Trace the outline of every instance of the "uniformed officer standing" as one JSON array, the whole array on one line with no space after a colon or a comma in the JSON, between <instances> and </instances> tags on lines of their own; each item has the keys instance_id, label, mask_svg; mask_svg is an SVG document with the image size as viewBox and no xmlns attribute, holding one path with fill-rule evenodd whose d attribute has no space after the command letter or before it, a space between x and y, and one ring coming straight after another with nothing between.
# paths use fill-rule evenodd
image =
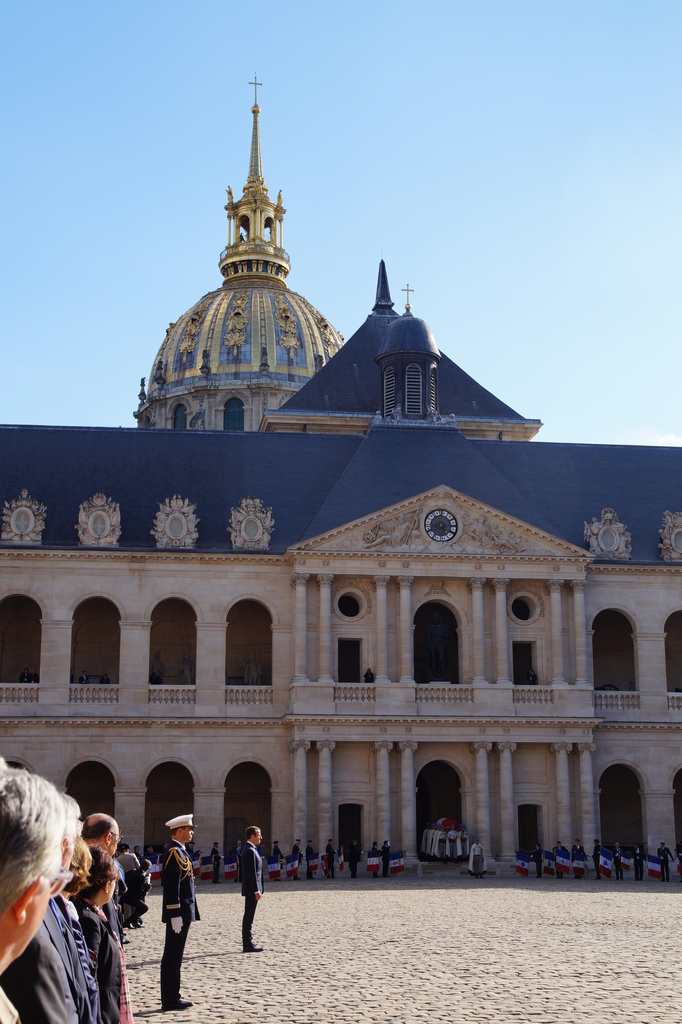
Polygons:
<instances>
[{"instance_id":1,"label":"uniformed officer standing","mask_svg":"<svg viewBox=\"0 0 682 1024\"><path fill-rule=\"evenodd\" d=\"M180 992L181 965L190 922L200 919L196 904L192 861L186 849L186 844L192 840L194 833L191 814L181 815L166 822L171 831L171 842L165 857L163 871L163 899L162 920L166 925L165 945L161 963L161 1002L164 1011L186 1009L193 1005L191 1001L182 998Z\"/></svg>"}]
</instances>

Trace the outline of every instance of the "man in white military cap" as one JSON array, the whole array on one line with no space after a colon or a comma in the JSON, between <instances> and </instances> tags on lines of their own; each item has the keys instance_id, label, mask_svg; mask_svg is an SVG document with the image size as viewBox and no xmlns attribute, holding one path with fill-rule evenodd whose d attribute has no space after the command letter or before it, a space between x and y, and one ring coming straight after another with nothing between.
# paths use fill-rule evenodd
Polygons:
<instances>
[{"instance_id":1,"label":"man in white military cap","mask_svg":"<svg viewBox=\"0 0 682 1024\"><path fill-rule=\"evenodd\" d=\"M163 867L163 899L162 920L166 925L165 945L161 963L161 1002L164 1011L187 1009L193 1005L191 1001L182 998L180 992L181 967L185 944L191 921L199 920L199 913L196 904L192 861L186 849L186 844L192 840L194 833L192 814L178 815L165 823L171 831L171 841Z\"/></svg>"}]
</instances>

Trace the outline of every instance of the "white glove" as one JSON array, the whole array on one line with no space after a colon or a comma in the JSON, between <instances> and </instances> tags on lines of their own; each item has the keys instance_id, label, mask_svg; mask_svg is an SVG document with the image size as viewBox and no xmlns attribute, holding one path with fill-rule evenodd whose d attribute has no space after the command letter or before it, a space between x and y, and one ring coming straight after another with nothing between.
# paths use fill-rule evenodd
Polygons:
<instances>
[{"instance_id":1,"label":"white glove","mask_svg":"<svg viewBox=\"0 0 682 1024\"><path fill-rule=\"evenodd\" d=\"M183 925L183 921L182 917L172 917L171 920L171 925L173 930L176 934L180 934L182 930Z\"/></svg>"}]
</instances>

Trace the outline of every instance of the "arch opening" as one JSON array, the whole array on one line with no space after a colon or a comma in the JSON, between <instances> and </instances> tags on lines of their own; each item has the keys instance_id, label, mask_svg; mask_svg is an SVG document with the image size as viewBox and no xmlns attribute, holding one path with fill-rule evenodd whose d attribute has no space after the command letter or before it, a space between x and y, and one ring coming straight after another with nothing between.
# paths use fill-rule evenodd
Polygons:
<instances>
[{"instance_id":1,"label":"arch opening","mask_svg":"<svg viewBox=\"0 0 682 1024\"><path fill-rule=\"evenodd\" d=\"M165 822L176 816L179 808L184 813L194 813L194 785L191 773L186 767L178 762L168 761L156 766L150 771L146 780L145 811L144 844L160 848L169 840L170 834Z\"/></svg>"},{"instance_id":2,"label":"arch opening","mask_svg":"<svg viewBox=\"0 0 682 1024\"><path fill-rule=\"evenodd\" d=\"M593 624L593 662L594 686L595 690L630 691L636 690L634 647L631 624L622 613L610 609L600 612L595 618Z\"/></svg>"},{"instance_id":3,"label":"arch opening","mask_svg":"<svg viewBox=\"0 0 682 1024\"><path fill-rule=\"evenodd\" d=\"M236 603L229 612L227 632L225 677L227 686L272 686L272 619L267 609L257 601L247 599Z\"/></svg>"},{"instance_id":4,"label":"arch opening","mask_svg":"<svg viewBox=\"0 0 682 1024\"><path fill-rule=\"evenodd\" d=\"M434 681L448 682L454 684L459 683L459 658L457 620L450 609L438 602L428 602L418 608L414 618L414 674L415 682L422 685Z\"/></svg>"},{"instance_id":5,"label":"arch opening","mask_svg":"<svg viewBox=\"0 0 682 1024\"><path fill-rule=\"evenodd\" d=\"M187 410L183 403L175 408L173 415L172 428L178 430L183 430L187 429Z\"/></svg>"},{"instance_id":6,"label":"arch opening","mask_svg":"<svg viewBox=\"0 0 682 1024\"><path fill-rule=\"evenodd\" d=\"M432 761L423 767L418 775L416 784L417 790L416 810L417 816L417 834L420 860L428 860L443 859L438 854L429 852L427 841L427 826L443 818L461 822L462 813L461 780L456 770L444 761ZM467 851L461 850L461 857L465 856Z\"/></svg>"},{"instance_id":7,"label":"arch opening","mask_svg":"<svg viewBox=\"0 0 682 1024\"><path fill-rule=\"evenodd\" d=\"M97 761L86 761L77 765L70 771L66 781L66 792L78 802L81 812L81 816L84 820L89 814L102 813L115 817L115 780L111 771L107 766Z\"/></svg>"},{"instance_id":8,"label":"arch opening","mask_svg":"<svg viewBox=\"0 0 682 1024\"><path fill-rule=\"evenodd\" d=\"M118 609L112 602L104 598L92 598L83 602L76 608L73 618L71 657L71 682L96 683L108 676L108 681L115 684L119 681L120 635L120 617Z\"/></svg>"},{"instance_id":9,"label":"arch opening","mask_svg":"<svg viewBox=\"0 0 682 1024\"><path fill-rule=\"evenodd\" d=\"M150 683L174 686L187 686L195 684L196 653L196 614L187 602L176 598L169 598L159 603L152 612L152 623L150 631Z\"/></svg>"},{"instance_id":10,"label":"arch opening","mask_svg":"<svg viewBox=\"0 0 682 1024\"><path fill-rule=\"evenodd\" d=\"M0 682L7 684L38 682L41 656L41 609L35 601L25 596L12 596L4 599L0 604Z\"/></svg>"},{"instance_id":11,"label":"arch opening","mask_svg":"<svg viewBox=\"0 0 682 1024\"><path fill-rule=\"evenodd\" d=\"M260 765L254 762L242 762L231 769L225 780L224 815L224 850L229 852L235 848L238 839L244 844L245 836L245 828L250 825L258 825L262 833L262 848L264 852L270 851L273 838L271 830L271 781L267 771Z\"/></svg>"},{"instance_id":12,"label":"arch opening","mask_svg":"<svg viewBox=\"0 0 682 1024\"><path fill-rule=\"evenodd\" d=\"M601 845L612 846L618 841L624 848L643 843L644 837L640 783L633 770L625 765L617 764L611 766L604 771L599 781L600 797Z\"/></svg>"},{"instance_id":13,"label":"arch opening","mask_svg":"<svg viewBox=\"0 0 682 1024\"><path fill-rule=\"evenodd\" d=\"M237 398L234 397L227 400L224 408L223 429L227 430L244 431L244 404Z\"/></svg>"},{"instance_id":14,"label":"arch opening","mask_svg":"<svg viewBox=\"0 0 682 1024\"><path fill-rule=\"evenodd\" d=\"M667 688L668 692L682 692L682 611L678 611L669 616L665 625L665 653Z\"/></svg>"}]
</instances>

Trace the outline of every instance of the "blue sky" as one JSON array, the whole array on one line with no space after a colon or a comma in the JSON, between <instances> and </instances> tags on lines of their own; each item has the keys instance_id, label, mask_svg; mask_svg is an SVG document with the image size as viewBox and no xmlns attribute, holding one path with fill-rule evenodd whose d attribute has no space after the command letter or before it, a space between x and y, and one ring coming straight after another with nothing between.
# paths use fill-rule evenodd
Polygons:
<instances>
[{"instance_id":1,"label":"blue sky","mask_svg":"<svg viewBox=\"0 0 682 1024\"><path fill-rule=\"evenodd\" d=\"M286 247L293 259L289 285L307 297L348 339L373 306L378 261L385 258L394 300L401 310L405 283L414 288L413 313L429 322L440 348L492 392L525 416L544 420L541 441L682 444L680 385L682 374L682 61L682 3L657 1L504 2L358 3L128 3L114 5L25 3L4 12L1 192L2 210L0 422L133 426L140 377L148 375L167 325L220 282L216 261L226 240L225 187L240 195L247 173L254 71L258 72L264 173L271 195L284 190Z\"/></svg>"}]
</instances>

